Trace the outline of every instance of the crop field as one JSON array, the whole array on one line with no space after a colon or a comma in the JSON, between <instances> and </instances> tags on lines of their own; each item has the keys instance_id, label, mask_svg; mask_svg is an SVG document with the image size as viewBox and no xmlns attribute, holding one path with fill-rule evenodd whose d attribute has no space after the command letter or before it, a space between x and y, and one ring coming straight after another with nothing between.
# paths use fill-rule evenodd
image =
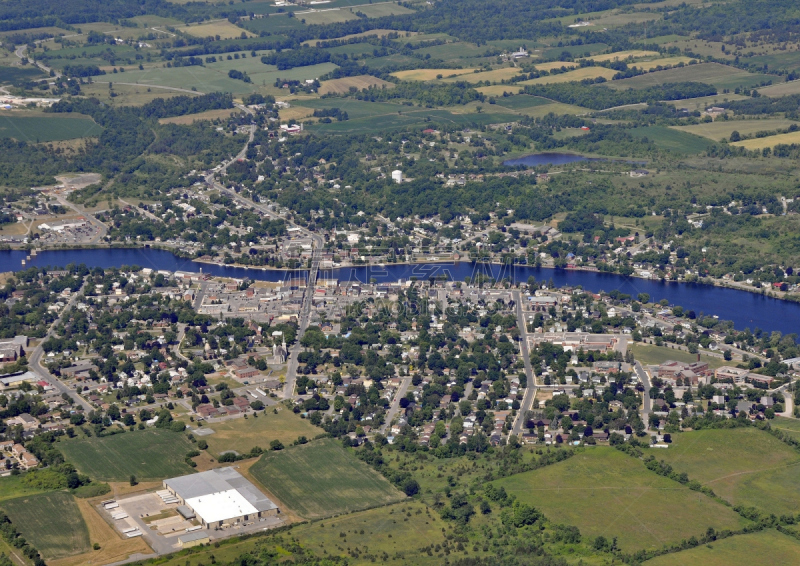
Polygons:
<instances>
[{"instance_id":1,"label":"crop field","mask_svg":"<svg viewBox=\"0 0 800 566\"><path fill-rule=\"evenodd\" d=\"M397 53L388 56L366 59L364 62L364 66L370 69L376 69L378 70L386 68L388 66L392 66L399 65L397 66L407 65L416 61L413 57Z\"/></svg>"},{"instance_id":2,"label":"crop field","mask_svg":"<svg viewBox=\"0 0 800 566\"><path fill-rule=\"evenodd\" d=\"M213 22L197 25L187 26L180 29L186 33L201 38L218 36L223 39L239 38L243 32L248 38L253 34L225 20Z\"/></svg>"},{"instance_id":3,"label":"crop field","mask_svg":"<svg viewBox=\"0 0 800 566\"><path fill-rule=\"evenodd\" d=\"M658 57L659 53L658 52L642 50L627 50L625 51L615 52L607 54L597 55L590 57L589 59L600 62L607 61L624 61L630 58L639 59L637 58L654 57Z\"/></svg>"},{"instance_id":4,"label":"crop field","mask_svg":"<svg viewBox=\"0 0 800 566\"><path fill-rule=\"evenodd\" d=\"M769 556L769 564L787 566L800 564L800 542L787 535L778 532L774 530L766 530L760 532L735 536L691 549L655 558L644 563L647 566L683 566L689 564L696 564L706 566L751 566L754 562L754 557L761 556Z\"/></svg>"},{"instance_id":5,"label":"crop field","mask_svg":"<svg viewBox=\"0 0 800 566\"><path fill-rule=\"evenodd\" d=\"M642 138L646 137L660 148L680 153L689 154L699 153L706 150L712 143L701 137L684 132L674 130L667 127L657 126L650 126L628 130L631 135Z\"/></svg>"},{"instance_id":6,"label":"crop field","mask_svg":"<svg viewBox=\"0 0 800 566\"><path fill-rule=\"evenodd\" d=\"M543 58L554 58L560 56L563 52L567 52L576 57L581 57L590 56L594 54L599 54L606 51L609 47L606 43L595 43L593 44L587 44L572 46L555 47L544 50L542 54L541 54Z\"/></svg>"},{"instance_id":7,"label":"crop field","mask_svg":"<svg viewBox=\"0 0 800 566\"><path fill-rule=\"evenodd\" d=\"M727 94L722 94L672 101L668 101L667 103L679 108L685 108L690 111L703 111L709 107L719 105L719 103L729 101L742 100L749 97L732 93L725 93Z\"/></svg>"},{"instance_id":8,"label":"crop field","mask_svg":"<svg viewBox=\"0 0 800 566\"><path fill-rule=\"evenodd\" d=\"M211 110L199 113L160 119L158 123L167 124L190 124L199 121L207 120L226 119L232 115L240 113L240 109L234 108L232 109L221 109Z\"/></svg>"},{"instance_id":9,"label":"crop field","mask_svg":"<svg viewBox=\"0 0 800 566\"><path fill-rule=\"evenodd\" d=\"M450 82L465 81L470 83L474 83L488 81L492 83L496 83L502 80L511 78L520 74L520 69L512 67L505 67L483 72L467 74L452 78L446 78L442 80L445 82Z\"/></svg>"},{"instance_id":10,"label":"crop field","mask_svg":"<svg viewBox=\"0 0 800 566\"><path fill-rule=\"evenodd\" d=\"M41 142L58 141L78 138L98 136L102 131L102 127L95 123L91 118L83 116L21 116L16 113L6 112L0 112L0 138L11 138L21 141L36 143Z\"/></svg>"},{"instance_id":11,"label":"crop field","mask_svg":"<svg viewBox=\"0 0 800 566\"><path fill-rule=\"evenodd\" d=\"M403 42L413 42L416 32L398 32L397 30L383 29L375 29L369 31L346 35L336 38L340 40L346 40L351 38L375 36L378 37L385 37L391 34L398 33L400 36ZM313 39L311 40L307 40L302 43L303 45L314 46L321 40Z\"/></svg>"},{"instance_id":12,"label":"crop field","mask_svg":"<svg viewBox=\"0 0 800 566\"><path fill-rule=\"evenodd\" d=\"M304 11L296 14L296 19L298 19L303 23L310 25L323 25L343 22L358 19L357 15L349 9L333 9L325 7L317 11L310 12Z\"/></svg>"},{"instance_id":13,"label":"crop field","mask_svg":"<svg viewBox=\"0 0 800 566\"><path fill-rule=\"evenodd\" d=\"M717 120L713 122L693 125L672 127L672 129L708 138L716 141L725 140L729 140L733 131L737 131L743 135L749 135L764 131L774 131L780 129L785 129L794 124L797 125L797 122L785 119L766 119L762 120Z\"/></svg>"},{"instance_id":14,"label":"crop field","mask_svg":"<svg viewBox=\"0 0 800 566\"><path fill-rule=\"evenodd\" d=\"M616 13L607 15L594 20L595 25L602 27L609 27L620 26L639 23L661 19L662 15L656 12L632 12L628 13Z\"/></svg>"},{"instance_id":15,"label":"crop field","mask_svg":"<svg viewBox=\"0 0 800 566\"><path fill-rule=\"evenodd\" d=\"M759 93L763 96L774 97L779 97L796 94L800 94L800 80L791 81L775 84L758 89Z\"/></svg>"},{"instance_id":16,"label":"crop field","mask_svg":"<svg viewBox=\"0 0 800 566\"><path fill-rule=\"evenodd\" d=\"M209 450L215 454L219 454L227 450L233 450L241 454L249 452L253 447L258 446L267 449L271 441L277 439L287 446L300 436L305 436L310 440L323 431L286 409L280 409L277 415L270 410L261 414L256 418L249 417L208 424L207 428L213 429L216 433L201 437L208 442Z\"/></svg>"},{"instance_id":17,"label":"crop field","mask_svg":"<svg viewBox=\"0 0 800 566\"><path fill-rule=\"evenodd\" d=\"M517 95L522 91L522 87L515 85L490 85L492 86L478 87L476 90L487 96L494 97L502 97L510 95Z\"/></svg>"},{"instance_id":18,"label":"crop field","mask_svg":"<svg viewBox=\"0 0 800 566\"><path fill-rule=\"evenodd\" d=\"M563 73L539 77L535 79L524 81L516 84L523 85L551 84L578 81L586 79L594 79L600 77L610 80L613 76L617 74L617 71L601 67L585 67Z\"/></svg>"},{"instance_id":19,"label":"crop field","mask_svg":"<svg viewBox=\"0 0 800 566\"><path fill-rule=\"evenodd\" d=\"M290 18L286 15L274 15L276 16L265 17L260 19L246 20L242 22L242 26L248 30L254 33L266 32L272 34L279 34L286 31L299 29L304 27L299 17Z\"/></svg>"},{"instance_id":20,"label":"crop field","mask_svg":"<svg viewBox=\"0 0 800 566\"><path fill-rule=\"evenodd\" d=\"M45 558L54 559L82 553L90 549L90 543L88 529L73 496L65 492L52 492L19 498L3 502L2 507L18 530L40 551Z\"/></svg>"},{"instance_id":21,"label":"crop field","mask_svg":"<svg viewBox=\"0 0 800 566\"><path fill-rule=\"evenodd\" d=\"M320 94L339 93L347 93L351 88L355 88L359 91L366 88L374 87L393 88L394 84L369 75L361 75L337 79L330 80L322 83L320 89Z\"/></svg>"},{"instance_id":22,"label":"crop field","mask_svg":"<svg viewBox=\"0 0 800 566\"><path fill-rule=\"evenodd\" d=\"M309 519L327 517L387 504L404 499L405 495L398 491L383 477L342 447L339 442L332 439L324 439L280 451L266 454L250 468L250 473L280 500L303 517Z\"/></svg>"},{"instance_id":23,"label":"crop field","mask_svg":"<svg viewBox=\"0 0 800 566\"><path fill-rule=\"evenodd\" d=\"M158 480L191 472L191 468L184 462L185 454L194 448L185 435L162 429L148 429L143 431L128 432L107 437L99 438L94 437L62 441L57 445L68 461L74 464L78 470L96 479L104 481L127 481L132 473L139 480Z\"/></svg>"},{"instance_id":24,"label":"crop field","mask_svg":"<svg viewBox=\"0 0 800 566\"><path fill-rule=\"evenodd\" d=\"M704 63L650 73L609 83L606 85L618 89L631 88L640 89L672 83L685 82L699 82L713 85L720 89L726 88L733 89L737 87L753 87L770 80L775 81L780 78L773 75L754 74L732 67L717 63Z\"/></svg>"},{"instance_id":25,"label":"crop field","mask_svg":"<svg viewBox=\"0 0 800 566\"><path fill-rule=\"evenodd\" d=\"M365 14L369 18L376 18L393 15L401 15L414 13L414 11L399 5L399 4L393 2L387 3L359 5L356 9L354 6L353 11L359 11Z\"/></svg>"},{"instance_id":26,"label":"crop field","mask_svg":"<svg viewBox=\"0 0 800 566\"><path fill-rule=\"evenodd\" d=\"M644 549L658 548L704 532L709 526L718 529L739 529L745 522L735 512L711 499L646 469L642 462L612 448L597 447L582 452L563 462L534 471L515 475L493 482L497 487L502 486L510 494L542 511L550 521L577 526L583 535L589 537L604 536L608 538L616 537L622 550L628 552Z\"/></svg>"},{"instance_id":27,"label":"crop field","mask_svg":"<svg viewBox=\"0 0 800 566\"><path fill-rule=\"evenodd\" d=\"M553 62L534 63L535 69L542 71L550 71L554 69L559 69L564 68L569 69L578 67L577 63L572 62L552 61Z\"/></svg>"},{"instance_id":28,"label":"crop field","mask_svg":"<svg viewBox=\"0 0 800 566\"><path fill-rule=\"evenodd\" d=\"M371 54L375 48L372 44L366 43L355 43L353 44L346 44L328 48L323 48L325 52L333 54L345 54L349 56L356 55Z\"/></svg>"},{"instance_id":29,"label":"crop field","mask_svg":"<svg viewBox=\"0 0 800 566\"><path fill-rule=\"evenodd\" d=\"M482 57L487 51L487 46L480 46L466 42L454 42L442 45L438 45L421 49L418 52L423 55L429 55L433 58L441 59L447 61L455 61L466 58L475 57Z\"/></svg>"},{"instance_id":30,"label":"crop field","mask_svg":"<svg viewBox=\"0 0 800 566\"><path fill-rule=\"evenodd\" d=\"M391 74L402 80L427 81L437 79L437 75L442 75L443 79L455 75L465 75L463 74L473 73L474 69L416 69L400 71Z\"/></svg>"},{"instance_id":31,"label":"crop field","mask_svg":"<svg viewBox=\"0 0 800 566\"><path fill-rule=\"evenodd\" d=\"M800 512L800 484L796 481L800 474L800 455L784 443L765 432L750 428L693 431L674 435L672 446L656 456L672 465L677 472L687 472L690 479L694 479L709 487L718 495L734 505L743 505L758 508L767 513L783 514Z\"/></svg>"},{"instance_id":32,"label":"crop field","mask_svg":"<svg viewBox=\"0 0 800 566\"><path fill-rule=\"evenodd\" d=\"M528 108L545 105L552 104L552 101L539 97L527 95L517 95L513 96L503 97L497 100L497 105L514 110L516 110Z\"/></svg>"},{"instance_id":33,"label":"crop field","mask_svg":"<svg viewBox=\"0 0 800 566\"><path fill-rule=\"evenodd\" d=\"M38 68L32 67L22 67L0 66L0 83L6 83L24 80L28 80L45 77L44 75Z\"/></svg>"},{"instance_id":34,"label":"crop field","mask_svg":"<svg viewBox=\"0 0 800 566\"><path fill-rule=\"evenodd\" d=\"M683 350L674 350L670 348L637 343L631 345L630 348L634 355L635 359L644 365L658 365L668 360L674 360L689 363L694 362L698 359L696 355ZM715 369L727 363L723 359L701 354L701 361L708 363L710 368Z\"/></svg>"},{"instance_id":35,"label":"crop field","mask_svg":"<svg viewBox=\"0 0 800 566\"><path fill-rule=\"evenodd\" d=\"M783 144L795 144L800 143L800 131L793 132L760 138L758 138L731 143L731 145L742 147L751 150L756 150Z\"/></svg>"},{"instance_id":36,"label":"crop field","mask_svg":"<svg viewBox=\"0 0 800 566\"><path fill-rule=\"evenodd\" d=\"M637 61L632 65L645 70L651 71L660 67L675 66L681 63L687 65L691 62L697 60L692 58L684 56L676 56L674 57L669 57L644 61Z\"/></svg>"}]
</instances>

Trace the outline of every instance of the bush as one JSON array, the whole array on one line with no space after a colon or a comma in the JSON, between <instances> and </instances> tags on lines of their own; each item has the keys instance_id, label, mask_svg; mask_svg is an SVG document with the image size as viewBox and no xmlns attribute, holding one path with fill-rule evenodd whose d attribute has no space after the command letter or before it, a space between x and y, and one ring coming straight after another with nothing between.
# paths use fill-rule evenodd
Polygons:
<instances>
[{"instance_id":1,"label":"bush","mask_svg":"<svg viewBox=\"0 0 800 566\"><path fill-rule=\"evenodd\" d=\"M86 499L106 494L111 491L109 484L100 482L96 483L92 483L88 485L81 486L72 490L72 494L77 497Z\"/></svg>"},{"instance_id":2,"label":"bush","mask_svg":"<svg viewBox=\"0 0 800 566\"><path fill-rule=\"evenodd\" d=\"M272 440L270 443L270 450L276 451L281 450L285 447L284 446L280 441L276 439L277 440Z\"/></svg>"},{"instance_id":3,"label":"bush","mask_svg":"<svg viewBox=\"0 0 800 566\"><path fill-rule=\"evenodd\" d=\"M205 450L208 448L208 444L207 441L203 440L199 440L197 443L198 448L201 450Z\"/></svg>"}]
</instances>

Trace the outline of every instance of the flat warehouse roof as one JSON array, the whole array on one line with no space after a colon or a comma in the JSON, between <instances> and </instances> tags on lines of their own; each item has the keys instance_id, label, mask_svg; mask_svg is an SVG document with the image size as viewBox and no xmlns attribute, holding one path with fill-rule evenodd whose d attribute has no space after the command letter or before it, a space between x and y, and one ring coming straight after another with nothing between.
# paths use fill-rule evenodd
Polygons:
<instances>
[{"instance_id":1,"label":"flat warehouse roof","mask_svg":"<svg viewBox=\"0 0 800 566\"><path fill-rule=\"evenodd\" d=\"M259 513L257 509L235 489L232 489L227 491L198 497L186 500L187 505L193 509L198 516L204 520L207 524L239 517L246 515L253 515Z\"/></svg>"}]
</instances>

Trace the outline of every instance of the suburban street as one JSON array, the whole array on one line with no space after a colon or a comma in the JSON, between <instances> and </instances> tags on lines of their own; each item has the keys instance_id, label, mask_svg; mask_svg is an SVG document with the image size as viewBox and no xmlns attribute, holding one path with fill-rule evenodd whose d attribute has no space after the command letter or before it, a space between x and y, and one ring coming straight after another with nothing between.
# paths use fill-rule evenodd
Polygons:
<instances>
[{"instance_id":1,"label":"suburban street","mask_svg":"<svg viewBox=\"0 0 800 566\"><path fill-rule=\"evenodd\" d=\"M648 427L648 421L651 410L651 401L649 396L649 392L651 385L647 373L639 361L636 361L634 365L634 369L644 388L643 396L642 419L646 427Z\"/></svg>"},{"instance_id":2,"label":"suburban street","mask_svg":"<svg viewBox=\"0 0 800 566\"><path fill-rule=\"evenodd\" d=\"M523 428L525 423L525 413L531 409L537 388L534 375L530 361L529 350L527 340L527 330L522 307L522 300L520 292L517 290L512 293L516 304L517 320L520 333L520 349L524 364L527 381L527 386L516 418L513 425L511 433L517 435L521 434Z\"/></svg>"},{"instance_id":3,"label":"suburban street","mask_svg":"<svg viewBox=\"0 0 800 566\"><path fill-rule=\"evenodd\" d=\"M380 433L385 434L398 412L400 408L400 400L405 396L412 379L409 375L408 377L403 378L402 382L397 391L394 397L384 423L381 427Z\"/></svg>"}]
</instances>

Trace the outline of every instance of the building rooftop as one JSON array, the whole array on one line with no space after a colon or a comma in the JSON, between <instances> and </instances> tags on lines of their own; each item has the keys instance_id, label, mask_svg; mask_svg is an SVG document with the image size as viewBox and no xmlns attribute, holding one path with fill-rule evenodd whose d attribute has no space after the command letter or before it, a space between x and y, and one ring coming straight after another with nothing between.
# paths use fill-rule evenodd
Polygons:
<instances>
[{"instance_id":1,"label":"building rooftop","mask_svg":"<svg viewBox=\"0 0 800 566\"><path fill-rule=\"evenodd\" d=\"M221 519L208 518L219 515L215 507L224 508L228 511L232 511L236 508L246 509L240 515L276 509L277 505L259 491L257 487L250 482L234 469L229 467L223 467L200 473L165 480L164 484L171 489L187 503L194 511L208 522L218 520L239 515L230 515ZM236 496L230 493L235 492Z\"/></svg>"}]
</instances>

